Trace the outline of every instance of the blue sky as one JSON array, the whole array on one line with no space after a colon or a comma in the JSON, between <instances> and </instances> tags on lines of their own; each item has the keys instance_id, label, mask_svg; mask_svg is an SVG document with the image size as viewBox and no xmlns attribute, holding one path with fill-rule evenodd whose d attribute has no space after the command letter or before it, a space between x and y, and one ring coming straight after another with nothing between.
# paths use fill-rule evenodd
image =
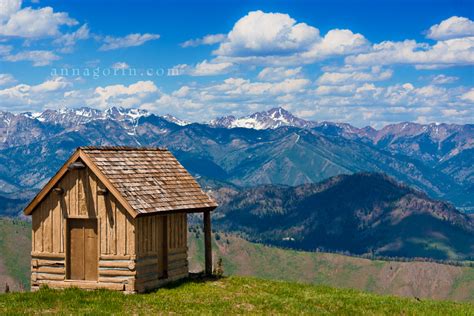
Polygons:
<instances>
[{"instance_id":1,"label":"blue sky","mask_svg":"<svg viewBox=\"0 0 474 316\"><path fill-rule=\"evenodd\" d=\"M206 121L221 115L242 115L281 106L306 119L350 122L358 126L371 125L377 127L398 121L474 123L474 1L468 1L142 1L32 1L0 0L0 109L17 112L42 110L48 108L87 106L97 108L106 108L112 106L138 107L160 114L170 113L181 118L194 121Z\"/></svg>"}]
</instances>

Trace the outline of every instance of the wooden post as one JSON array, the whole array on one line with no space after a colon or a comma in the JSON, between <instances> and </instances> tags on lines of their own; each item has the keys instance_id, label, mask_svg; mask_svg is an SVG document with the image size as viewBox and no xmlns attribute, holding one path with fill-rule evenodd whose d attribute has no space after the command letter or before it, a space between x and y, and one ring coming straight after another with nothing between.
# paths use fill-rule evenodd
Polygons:
<instances>
[{"instance_id":1,"label":"wooden post","mask_svg":"<svg viewBox=\"0 0 474 316\"><path fill-rule=\"evenodd\" d=\"M206 275L211 275L212 273L212 254L211 233L211 222L210 211L205 211L203 215L204 227L204 232L205 254L205 271Z\"/></svg>"}]
</instances>

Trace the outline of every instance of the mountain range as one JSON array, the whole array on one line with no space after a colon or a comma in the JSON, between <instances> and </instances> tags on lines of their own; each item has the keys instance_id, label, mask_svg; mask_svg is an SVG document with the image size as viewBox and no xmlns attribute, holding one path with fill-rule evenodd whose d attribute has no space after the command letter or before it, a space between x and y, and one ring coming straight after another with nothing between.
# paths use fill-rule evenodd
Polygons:
<instances>
[{"instance_id":1,"label":"mountain range","mask_svg":"<svg viewBox=\"0 0 474 316\"><path fill-rule=\"evenodd\" d=\"M218 229L243 233L248 239L273 245L306 250L314 250L318 248L343 251L356 254L396 257L420 257L440 259L467 260L474 258L474 218L460 212L451 205L431 199L425 194L400 183L389 177L376 173L357 173L352 175L344 175L336 176L317 184L307 184L295 187L268 185L259 186L233 194L231 198L221 202L220 208L215 216Z\"/></svg>"},{"instance_id":2,"label":"mountain range","mask_svg":"<svg viewBox=\"0 0 474 316\"><path fill-rule=\"evenodd\" d=\"M370 127L358 128L346 123L314 122L298 118L282 108L278 108L241 118L229 117L220 118L206 123L190 123L169 115L159 116L143 110L112 107L104 111L88 108L49 110L39 113L20 113L0 112L0 195L6 198L25 198L37 191L77 147L83 145L107 145L160 146L169 148L191 172L203 182L215 184L208 189L213 189L220 184L244 187L267 184L297 185L317 182L339 174L348 174L365 171L382 172L425 192L431 197L450 201L458 207L470 208L474 207L474 125L400 123L386 126L378 130Z\"/></svg>"}]
</instances>

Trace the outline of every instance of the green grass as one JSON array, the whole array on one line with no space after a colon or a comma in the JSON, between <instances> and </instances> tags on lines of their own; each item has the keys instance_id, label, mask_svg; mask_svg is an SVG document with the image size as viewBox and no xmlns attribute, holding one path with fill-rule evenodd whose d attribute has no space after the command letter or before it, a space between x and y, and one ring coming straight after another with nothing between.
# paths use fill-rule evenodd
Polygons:
<instances>
[{"instance_id":1,"label":"green grass","mask_svg":"<svg viewBox=\"0 0 474 316\"><path fill-rule=\"evenodd\" d=\"M251 276L265 279L307 283L342 288L352 288L382 294L395 294L403 296L474 302L474 268L466 267L457 267L427 262L400 262L365 259L334 254L297 251L266 246L249 242L234 235L227 234L220 232L220 240L213 242L214 258L223 258L224 275L232 275ZM202 270L204 260L202 255L203 249L203 240L195 238L192 232L189 237L191 267L196 271Z\"/></svg>"},{"instance_id":2,"label":"green grass","mask_svg":"<svg viewBox=\"0 0 474 316\"><path fill-rule=\"evenodd\" d=\"M410 263L363 259L334 254L305 252L275 248L249 242L241 238L220 232L220 240L213 240L214 259L223 258L224 274L257 277L263 279L306 283L341 288L352 288L382 294L393 294L414 297L474 302L474 268L449 266L430 263ZM29 289L30 267L30 223L18 220L0 219L0 260L9 276L22 283L25 289ZM198 240L192 232L189 239L189 258L191 271L202 271L204 260L203 233ZM0 276L0 292L5 286Z\"/></svg>"},{"instance_id":3,"label":"green grass","mask_svg":"<svg viewBox=\"0 0 474 316\"><path fill-rule=\"evenodd\" d=\"M325 314L352 315L356 314L373 315L473 315L474 305L466 303L459 303L435 301L420 301L365 293L354 290L336 289L327 287L240 277L229 277L217 280L198 280L179 283L147 294L135 295L125 295L121 293L103 290L95 291L83 291L76 289L57 291L49 289L43 289L35 293L13 293L0 295L0 314L23 314L44 313L67 314L141 314L176 313L180 315L213 314L223 315L230 314Z\"/></svg>"}]
</instances>

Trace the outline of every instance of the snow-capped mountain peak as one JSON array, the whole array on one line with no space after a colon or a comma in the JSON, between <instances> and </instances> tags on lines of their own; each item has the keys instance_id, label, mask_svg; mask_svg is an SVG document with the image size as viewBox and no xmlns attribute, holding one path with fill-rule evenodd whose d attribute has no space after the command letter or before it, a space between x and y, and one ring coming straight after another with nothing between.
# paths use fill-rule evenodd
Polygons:
<instances>
[{"instance_id":1,"label":"snow-capped mountain peak","mask_svg":"<svg viewBox=\"0 0 474 316\"><path fill-rule=\"evenodd\" d=\"M190 124L190 122L183 120L180 119L170 114L166 114L161 117L163 118L169 122L182 126L185 126Z\"/></svg>"},{"instance_id":2,"label":"snow-capped mountain peak","mask_svg":"<svg viewBox=\"0 0 474 316\"><path fill-rule=\"evenodd\" d=\"M295 116L286 110L280 107L277 108L273 108L267 111L257 112L250 115L238 118L231 116L222 117L211 121L209 125L216 127L234 128L237 127L260 129L275 129L282 126L290 126L303 128L312 127L316 123L302 119Z\"/></svg>"}]
</instances>

